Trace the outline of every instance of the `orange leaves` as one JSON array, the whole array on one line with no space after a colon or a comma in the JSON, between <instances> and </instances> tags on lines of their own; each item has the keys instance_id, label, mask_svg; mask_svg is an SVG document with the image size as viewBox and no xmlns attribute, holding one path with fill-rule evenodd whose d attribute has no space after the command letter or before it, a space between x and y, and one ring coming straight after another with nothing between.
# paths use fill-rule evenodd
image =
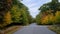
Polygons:
<instances>
[{"instance_id":1,"label":"orange leaves","mask_svg":"<svg viewBox=\"0 0 60 34\"><path fill-rule=\"evenodd\" d=\"M7 11L3 17L3 24L0 24L0 27L3 27L9 24L11 24L12 20L11 19L11 15L9 10L8 13Z\"/></svg>"},{"instance_id":2,"label":"orange leaves","mask_svg":"<svg viewBox=\"0 0 60 34\"><path fill-rule=\"evenodd\" d=\"M9 11L4 15L4 23L10 24L11 22L11 15Z\"/></svg>"},{"instance_id":3,"label":"orange leaves","mask_svg":"<svg viewBox=\"0 0 60 34\"><path fill-rule=\"evenodd\" d=\"M42 18L42 22L41 20L42 24L46 24L48 21L48 16L44 16L46 17L45 18Z\"/></svg>"},{"instance_id":4,"label":"orange leaves","mask_svg":"<svg viewBox=\"0 0 60 34\"><path fill-rule=\"evenodd\" d=\"M55 16L52 15L54 14L49 13L51 14L49 14L45 15L47 14L42 14L42 16L40 20L41 20L41 24L49 24L51 21L51 23L55 22Z\"/></svg>"},{"instance_id":5,"label":"orange leaves","mask_svg":"<svg viewBox=\"0 0 60 34\"><path fill-rule=\"evenodd\" d=\"M47 15L44 16L44 14L42 14L42 18L40 20L42 25L43 24L48 24L49 23L54 24L52 23L56 24L54 23L60 23L60 12L58 10L55 15L54 17L52 13L51 13Z\"/></svg>"}]
</instances>

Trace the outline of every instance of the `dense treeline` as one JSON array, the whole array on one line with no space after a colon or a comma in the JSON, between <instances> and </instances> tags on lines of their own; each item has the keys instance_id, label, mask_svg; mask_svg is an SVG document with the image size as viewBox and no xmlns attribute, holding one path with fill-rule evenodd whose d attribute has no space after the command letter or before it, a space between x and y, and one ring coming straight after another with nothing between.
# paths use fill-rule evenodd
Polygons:
<instances>
[{"instance_id":1,"label":"dense treeline","mask_svg":"<svg viewBox=\"0 0 60 34\"><path fill-rule=\"evenodd\" d=\"M57 1L59 0L52 0L51 2L44 4L39 8L40 12L36 17L36 20L37 24L41 24L45 25L46 24L51 24L49 25L54 24L60 24L60 2Z\"/></svg>"},{"instance_id":2,"label":"dense treeline","mask_svg":"<svg viewBox=\"0 0 60 34\"><path fill-rule=\"evenodd\" d=\"M0 7L0 27L3 27L9 25L9 24L17 24L17 25L27 25L29 24L32 23L32 16L29 14L29 11L28 11L29 10L28 7L26 7L24 4L20 2L21 0L19 1L19 0L5 0L5 1L4 0L1 0L0 2L2 2ZM5 4L6 4L6 7L5 7ZM4 4L4 2L6 3ZM2 5L4 5L3 7ZM8 7L6 8L6 7ZM2 9L2 10L1 10Z\"/></svg>"}]
</instances>

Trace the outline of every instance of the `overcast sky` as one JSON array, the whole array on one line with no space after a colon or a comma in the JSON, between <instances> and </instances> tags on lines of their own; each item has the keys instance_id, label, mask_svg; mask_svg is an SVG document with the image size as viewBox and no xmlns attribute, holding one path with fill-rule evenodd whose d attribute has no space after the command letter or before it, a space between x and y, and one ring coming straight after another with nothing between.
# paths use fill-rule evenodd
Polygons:
<instances>
[{"instance_id":1,"label":"overcast sky","mask_svg":"<svg viewBox=\"0 0 60 34\"><path fill-rule=\"evenodd\" d=\"M52 1L50 0L25 0L21 1L21 2L26 5L29 9L29 11L32 16L32 17L36 17L36 16L40 11L37 9L41 8L39 7L46 3Z\"/></svg>"}]
</instances>

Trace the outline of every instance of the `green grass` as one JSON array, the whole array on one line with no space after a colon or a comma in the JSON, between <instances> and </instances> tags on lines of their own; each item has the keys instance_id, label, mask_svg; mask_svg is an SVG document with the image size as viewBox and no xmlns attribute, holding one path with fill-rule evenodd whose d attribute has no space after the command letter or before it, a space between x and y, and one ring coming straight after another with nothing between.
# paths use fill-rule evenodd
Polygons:
<instances>
[{"instance_id":1,"label":"green grass","mask_svg":"<svg viewBox=\"0 0 60 34\"><path fill-rule=\"evenodd\" d=\"M50 26L49 29L57 33L58 34L60 34L60 26L58 26L54 25L56 26Z\"/></svg>"},{"instance_id":2,"label":"green grass","mask_svg":"<svg viewBox=\"0 0 60 34\"><path fill-rule=\"evenodd\" d=\"M4 30L1 30L5 33L3 34L12 34L16 31L22 27L20 26L12 26Z\"/></svg>"}]
</instances>

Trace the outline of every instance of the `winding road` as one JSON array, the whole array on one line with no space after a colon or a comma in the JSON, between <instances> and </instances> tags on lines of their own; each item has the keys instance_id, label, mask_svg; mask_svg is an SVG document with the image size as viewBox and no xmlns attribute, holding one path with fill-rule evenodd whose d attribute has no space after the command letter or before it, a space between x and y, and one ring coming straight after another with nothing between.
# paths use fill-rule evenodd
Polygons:
<instances>
[{"instance_id":1,"label":"winding road","mask_svg":"<svg viewBox=\"0 0 60 34\"><path fill-rule=\"evenodd\" d=\"M39 26L34 23L32 24L31 24L28 26L23 26L23 28L19 30L12 34L56 34L56 33L52 31L47 28L49 26Z\"/></svg>"}]
</instances>

